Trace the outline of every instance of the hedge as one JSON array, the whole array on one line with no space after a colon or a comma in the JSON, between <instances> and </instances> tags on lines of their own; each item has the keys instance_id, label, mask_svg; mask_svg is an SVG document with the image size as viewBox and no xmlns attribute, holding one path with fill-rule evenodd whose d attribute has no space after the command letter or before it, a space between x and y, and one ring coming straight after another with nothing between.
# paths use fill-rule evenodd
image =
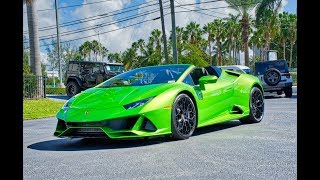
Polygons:
<instances>
[{"instance_id":1,"label":"hedge","mask_svg":"<svg viewBox=\"0 0 320 180\"><path fill-rule=\"evenodd\" d=\"M293 81L293 85L295 85L296 87L297 83L297 72L290 72L290 76L291 75Z\"/></svg>"},{"instance_id":2,"label":"hedge","mask_svg":"<svg viewBox=\"0 0 320 180\"><path fill-rule=\"evenodd\" d=\"M64 88L46 88L46 94L56 94L65 95L66 93L66 89Z\"/></svg>"}]
</instances>

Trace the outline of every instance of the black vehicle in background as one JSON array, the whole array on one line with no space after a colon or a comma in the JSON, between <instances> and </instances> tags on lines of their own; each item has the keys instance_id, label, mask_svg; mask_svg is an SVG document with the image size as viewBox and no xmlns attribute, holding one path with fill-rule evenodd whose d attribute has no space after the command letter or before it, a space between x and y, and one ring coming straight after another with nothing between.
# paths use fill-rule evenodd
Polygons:
<instances>
[{"instance_id":1,"label":"black vehicle in background","mask_svg":"<svg viewBox=\"0 0 320 180\"><path fill-rule=\"evenodd\" d=\"M77 94L83 90L90 88L98 84L119 74L124 72L124 69L123 64L119 63L92 62L88 61L69 61L65 80L66 92L69 97L71 97Z\"/></svg>"}]
</instances>

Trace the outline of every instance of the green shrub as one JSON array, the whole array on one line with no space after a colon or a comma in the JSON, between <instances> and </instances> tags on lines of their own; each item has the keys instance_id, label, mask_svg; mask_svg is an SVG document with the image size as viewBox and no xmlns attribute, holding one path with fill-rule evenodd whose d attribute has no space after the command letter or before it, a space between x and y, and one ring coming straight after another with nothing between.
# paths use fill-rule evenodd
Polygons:
<instances>
[{"instance_id":1,"label":"green shrub","mask_svg":"<svg viewBox=\"0 0 320 180\"><path fill-rule=\"evenodd\" d=\"M66 94L66 89L64 88L46 88L46 94L61 94L62 95Z\"/></svg>"},{"instance_id":2,"label":"green shrub","mask_svg":"<svg viewBox=\"0 0 320 180\"><path fill-rule=\"evenodd\" d=\"M293 82L293 85L297 85L297 72L290 72Z\"/></svg>"}]
</instances>

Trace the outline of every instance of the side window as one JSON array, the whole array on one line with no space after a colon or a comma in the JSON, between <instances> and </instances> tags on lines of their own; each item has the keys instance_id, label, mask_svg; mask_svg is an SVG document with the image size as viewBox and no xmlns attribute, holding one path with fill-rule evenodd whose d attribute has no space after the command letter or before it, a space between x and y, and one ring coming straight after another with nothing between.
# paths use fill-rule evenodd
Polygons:
<instances>
[{"instance_id":1,"label":"side window","mask_svg":"<svg viewBox=\"0 0 320 180\"><path fill-rule=\"evenodd\" d=\"M76 64L72 64L72 71L78 71L78 66L80 65Z\"/></svg>"},{"instance_id":2,"label":"side window","mask_svg":"<svg viewBox=\"0 0 320 180\"><path fill-rule=\"evenodd\" d=\"M100 73L100 65L98 64L94 64L93 67L93 71L91 72L96 73Z\"/></svg>"},{"instance_id":3,"label":"side window","mask_svg":"<svg viewBox=\"0 0 320 180\"><path fill-rule=\"evenodd\" d=\"M186 77L183 81L183 83L185 83L191 86L194 86L194 83L190 75L191 74L187 75Z\"/></svg>"},{"instance_id":4,"label":"side window","mask_svg":"<svg viewBox=\"0 0 320 180\"><path fill-rule=\"evenodd\" d=\"M73 71L73 65L75 64L69 64L68 71Z\"/></svg>"}]
</instances>

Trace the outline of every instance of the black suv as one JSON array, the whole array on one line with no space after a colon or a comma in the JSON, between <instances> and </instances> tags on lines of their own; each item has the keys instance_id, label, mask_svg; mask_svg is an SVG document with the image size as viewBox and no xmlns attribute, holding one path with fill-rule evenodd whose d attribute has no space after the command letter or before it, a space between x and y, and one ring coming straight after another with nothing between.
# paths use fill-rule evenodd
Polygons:
<instances>
[{"instance_id":1,"label":"black suv","mask_svg":"<svg viewBox=\"0 0 320 180\"><path fill-rule=\"evenodd\" d=\"M278 95L280 95L284 92L286 97L291 97L292 95L292 78L288 70L288 66L286 60L273 60L271 61L256 62L255 65L255 76L257 76L263 85L264 91L267 92L277 92Z\"/></svg>"},{"instance_id":2,"label":"black suv","mask_svg":"<svg viewBox=\"0 0 320 180\"><path fill-rule=\"evenodd\" d=\"M123 64L119 63L92 62L88 61L69 61L68 66L68 68L66 74L66 79L65 84L66 88L66 92L69 97L71 97L77 94L83 90L90 88L110 78L123 72L124 72Z\"/></svg>"}]
</instances>

